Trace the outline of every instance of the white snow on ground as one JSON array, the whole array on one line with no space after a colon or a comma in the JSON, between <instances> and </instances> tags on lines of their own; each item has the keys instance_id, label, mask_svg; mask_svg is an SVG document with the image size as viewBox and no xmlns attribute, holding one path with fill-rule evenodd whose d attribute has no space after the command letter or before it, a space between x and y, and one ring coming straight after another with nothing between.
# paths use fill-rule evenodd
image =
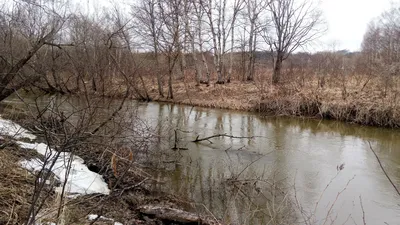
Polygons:
<instances>
[{"instance_id":1,"label":"white snow on ground","mask_svg":"<svg viewBox=\"0 0 400 225\"><path fill-rule=\"evenodd\" d=\"M110 221L114 222L114 225L124 225L122 224L123 223L117 222L113 219L102 216L100 216L99 219L101 220ZM89 214L88 216L88 220L92 221L98 218L98 215L94 214Z\"/></svg>"},{"instance_id":2,"label":"white snow on ground","mask_svg":"<svg viewBox=\"0 0 400 225\"><path fill-rule=\"evenodd\" d=\"M110 191L102 176L89 170L85 164L83 159L75 155L71 160L71 153L65 152L60 153L56 160L54 160L58 153L52 149L47 145L43 143L30 143L18 141L16 143L22 148L35 150L40 154L44 156L48 161L46 164L45 168L49 169L53 161L54 165L52 171L61 183L61 186L66 180L65 191L68 197L73 197L88 194L99 193L108 195ZM3 136L9 136L17 139L26 138L32 141L36 139L36 136L32 134L27 130L23 128L19 125L11 121L0 118L0 139ZM23 168L33 171L38 171L42 170L44 162L40 159L32 159L30 160L24 160L20 162ZM123 225L122 223L116 222L112 219L104 217L100 217L100 219L106 220L114 222L114 225ZM89 215L89 220L94 220L98 215ZM62 192L62 186L55 188L57 192ZM55 223L50 223L50 225L55 225ZM70 169L68 175L68 167Z\"/></svg>"},{"instance_id":3,"label":"white snow on ground","mask_svg":"<svg viewBox=\"0 0 400 225\"><path fill-rule=\"evenodd\" d=\"M62 184L66 181L65 192L71 197L78 195L98 193L105 194L109 194L110 192L107 185L99 174L90 171L84 163L84 160L77 156L74 156L71 162L69 174L68 174L68 164L72 154L63 152L59 155L52 169L52 171L57 177ZM19 125L11 121L0 118L0 136L10 136L16 139L27 138L31 140L36 139L36 136L30 133ZM46 164L46 168L49 169L57 154L57 152L51 149L45 143L29 143L19 141L15 142L22 148L35 150L50 161ZM32 171L40 171L43 167L43 162L39 159L33 159L21 161L21 165L25 168ZM62 187L57 187L56 191L62 192Z\"/></svg>"},{"instance_id":4,"label":"white snow on ground","mask_svg":"<svg viewBox=\"0 0 400 225\"><path fill-rule=\"evenodd\" d=\"M98 218L99 216L95 214L89 214L88 216L88 220L92 221ZM99 219L103 220L112 221L113 221L113 219L102 216L101 215Z\"/></svg>"},{"instance_id":5,"label":"white snow on ground","mask_svg":"<svg viewBox=\"0 0 400 225\"><path fill-rule=\"evenodd\" d=\"M49 154L52 154L51 150L46 144L42 143L28 143L19 141L15 142L22 148L29 149L33 149L37 151L40 154L47 157L51 155ZM56 153L55 151L54 153ZM54 157L54 154L53 155Z\"/></svg>"},{"instance_id":6,"label":"white snow on ground","mask_svg":"<svg viewBox=\"0 0 400 225\"><path fill-rule=\"evenodd\" d=\"M81 195L99 193L108 195L110 191L102 176L89 170L85 164L83 159L74 155L71 161L71 154L67 152L61 152L54 164L52 171L63 185L66 180L65 191L69 197L73 197L77 195ZM46 164L46 168L49 169L57 154L57 152L49 148L46 144L40 143L36 143L32 144L18 141L17 144L22 148L33 149L50 160ZM25 160L21 162L22 167L32 171L40 171L43 167L43 162L39 159L33 159L31 160ZM62 186L56 188L57 193L62 191ZM70 164L70 170L68 175L68 164Z\"/></svg>"},{"instance_id":7,"label":"white snow on ground","mask_svg":"<svg viewBox=\"0 0 400 225\"><path fill-rule=\"evenodd\" d=\"M17 139L23 138L27 138L31 140L37 139L36 138L36 136L32 134L28 131L17 124L11 121L0 118L0 135L5 136L9 136L13 137Z\"/></svg>"}]
</instances>

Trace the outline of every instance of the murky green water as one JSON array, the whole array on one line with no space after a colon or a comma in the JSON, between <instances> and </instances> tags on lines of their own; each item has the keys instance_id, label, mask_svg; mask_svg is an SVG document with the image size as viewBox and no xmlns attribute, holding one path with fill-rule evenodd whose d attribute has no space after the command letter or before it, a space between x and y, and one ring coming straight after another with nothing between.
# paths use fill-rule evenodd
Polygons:
<instances>
[{"instance_id":1,"label":"murky green water","mask_svg":"<svg viewBox=\"0 0 400 225\"><path fill-rule=\"evenodd\" d=\"M297 214L297 224L304 224L304 218L312 216L314 224L363 224L363 216L360 198L364 209L366 224L400 224L400 198L385 176L369 146L369 142L380 158L384 167L395 184L400 188L400 131L396 130L350 125L337 122L281 118L263 118L256 114L223 110L218 110L176 105L152 103L145 104L132 101L126 106L137 109L139 116L151 126L160 140L152 145L153 151L171 152L169 160L159 161L160 166L167 169L157 175L166 182L158 187L167 190L179 196L196 201L203 212L210 212L227 220L237 220L242 224L275 224L268 215L280 213L286 215ZM251 139L220 137L197 143L190 142L198 137L207 137L215 134L226 134L245 137L257 136ZM178 141L177 146L189 150L171 151L175 143L174 130L177 130ZM3 105L17 106L19 100L10 98ZM344 169L338 172L337 167L344 163ZM231 183L231 178L242 181ZM271 194L271 186L276 188Z\"/></svg>"}]
</instances>

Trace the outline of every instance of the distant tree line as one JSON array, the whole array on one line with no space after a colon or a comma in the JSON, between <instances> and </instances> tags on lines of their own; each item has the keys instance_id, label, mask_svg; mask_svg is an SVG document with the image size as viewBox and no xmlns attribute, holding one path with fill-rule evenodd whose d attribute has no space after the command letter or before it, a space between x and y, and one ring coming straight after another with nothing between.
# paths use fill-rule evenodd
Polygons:
<instances>
[{"instance_id":1,"label":"distant tree line","mask_svg":"<svg viewBox=\"0 0 400 225\"><path fill-rule=\"evenodd\" d=\"M398 69L400 41L399 10L395 6L370 23L363 42L361 52L352 54L334 49L325 52L311 53L301 53L306 46L322 35L325 29L320 9L314 1L276 0L136 0L129 3L116 4L94 13L88 13L68 1L36 0L27 1L17 0L10 2L3 2L0 8L0 101L21 88L33 86L47 92L72 93L87 91L99 93L107 97L120 89L130 89L132 95L143 100L151 100L150 89L155 86L160 97L173 98L173 84L176 80L182 81L190 77L198 84L225 84L235 80L257 82L256 77L263 76L270 76L272 85L284 83L289 79L299 79L300 85L306 80L305 74L312 74L318 77L318 83L322 88L325 84L327 75L339 75L345 80L344 74L359 73L371 76L380 74L386 77L389 85L391 75L397 73Z\"/></svg>"},{"instance_id":2,"label":"distant tree line","mask_svg":"<svg viewBox=\"0 0 400 225\"><path fill-rule=\"evenodd\" d=\"M255 56L259 50L271 52L274 70L274 83L279 83L282 63L295 50L317 37L321 14L317 7L307 1L281 0L277 1L259 0L170 0L166 1L152 0L137 0L127 6L115 5L105 10L90 14L83 12L79 7L67 1L36 0L30 1L17 0L10 2L4 2L1 7L0 24L1 28L0 61L1 69L0 90L0 99L4 99L11 93L18 89L32 84L45 90L66 93L87 89L104 94L117 77L132 86L134 94L143 99L150 99L143 77L147 67L138 52L152 52L155 65L151 65L152 70L147 72L156 75L159 95L173 98L172 80L183 78L187 72L188 57L195 69L195 79L198 84L204 83L209 85L211 81L211 74L215 72L218 84L229 83L232 78L234 62L234 53L242 51L245 68L243 77L250 81L254 80ZM168 90L165 94L163 85L167 76ZM213 63L209 66L207 57L212 59Z\"/></svg>"}]
</instances>

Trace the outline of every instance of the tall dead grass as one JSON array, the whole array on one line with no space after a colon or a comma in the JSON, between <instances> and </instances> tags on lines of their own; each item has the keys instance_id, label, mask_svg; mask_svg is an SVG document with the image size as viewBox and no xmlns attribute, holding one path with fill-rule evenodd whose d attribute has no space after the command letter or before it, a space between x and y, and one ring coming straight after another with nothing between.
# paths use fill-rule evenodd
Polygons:
<instances>
[{"instance_id":1,"label":"tall dead grass","mask_svg":"<svg viewBox=\"0 0 400 225\"><path fill-rule=\"evenodd\" d=\"M25 221L26 221L30 205L28 201L31 197L35 184L35 178L18 164L18 158L14 152L17 151L17 147L12 145L0 148L0 176L2 180L0 183L0 224L20 224Z\"/></svg>"},{"instance_id":2,"label":"tall dead grass","mask_svg":"<svg viewBox=\"0 0 400 225\"><path fill-rule=\"evenodd\" d=\"M173 84L174 99L159 98L155 84L149 76L145 78L148 85L152 99L156 101L203 107L259 112L266 115L281 116L311 117L323 119L330 119L366 125L396 128L400 127L400 121L399 117L400 111L400 78L392 77L389 87L380 77L373 77L365 75L355 75L325 76L323 87L320 81L321 77L317 74L303 74L299 75L287 73L283 76L281 85L271 85L271 71L265 70L256 70L255 81L251 82L238 80L234 80L230 83L219 85L214 83L209 86L204 85L196 86L193 76L189 76L183 80L175 80Z\"/></svg>"}]
</instances>

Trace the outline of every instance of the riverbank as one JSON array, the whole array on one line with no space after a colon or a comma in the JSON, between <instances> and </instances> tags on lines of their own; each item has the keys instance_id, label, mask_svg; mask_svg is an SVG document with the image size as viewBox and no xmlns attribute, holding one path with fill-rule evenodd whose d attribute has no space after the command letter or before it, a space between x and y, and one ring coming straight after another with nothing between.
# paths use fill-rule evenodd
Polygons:
<instances>
[{"instance_id":1,"label":"riverbank","mask_svg":"<svg viewBox=\"0 0 400 225\"><path fill-rule=\"evenodd\" d=\"M204 85L196 86L196 82L190 82L176 81L173 85L174 95L174 99L169 99L159 96L155 81L149 81L146 83L152 84L148 88L151 99L158 102L164 102L194 106L213 108L258 112L263 115L274 116L284 116L305 117L336 120L345 122L371 126L394 128L400 128L400 102L398 96L399 91L397 87L400 85L395 85L398 81L394 79L394 84L388 89L384 89L380 80L367 77L358 78L354 77L351 79L347 80L345 85L339 82L333 82L327 83L322 89L318 84L317 80L304 83L302 87L290 82L284 85L275 86L266 84L257 84L257 82L244 82L234 81L225 85L212 84L209 86Z\"/></svg>"},{"instance_id":2,"label":"riverbank","mask_svg":"<svg viewBox=\"0 0 400 225\"><path fill-rule=\"evenodd\" d=\"M388 205L396 206L396 198L392 197L393 188L382 181L382 171L374 165L376 160L369 148L369 141L378 154L389 171L390 176L397 177L398 160L396 148L400 139L398 130L381 129L370 127L350 126L337 122L280 118L265 120L253 113L224 110L210 110L206 108L154 103L144 103L128 100L126 106L114 120L116 126L122 117L131 120L133 115L122 112L135 112L145 121L151 122L151 127L156 127L140 135L133 135L136 139L131 139L123 133L119 135L134 153L133 158L135 163L132 172L148 169L154 171L153 176L133 176L133 180L127 179L110 198L114 203L103 200L102 204L98 204L105 196L88 196L87 202L81 209L87 212L88 206L100 205L105 207L103 211L91 211L119 222L129 221L135 211L135 196L152 196L152 188L143 189L138 188L126 195L128 189L137 185L155 187L193 201L209 210L224 221L231 215L237 215L247 221L239 224L266 224L270 202L281 203L278 195L276 201L270 201L270 184L275 186L275 181L283 181L279 188L284 188L287 198L289 205L284 207L292 212L297 211L292 191L294 176L306 179L304 184L301 179L296 185L298 196L307 195L306 200L300 202L302 207L314 206L326 186L337 173L338 165L346 164L344 170L328 191L320 205L324 207L332 202L353 175L357 173L357 179L336 204L343 213L339 218L346 219L350 210L354 210L353 197L362 196L371 223L380 223L382 218L392 224L398 214L375 202L384 202ZM74 152L83 159L87 166L103 176L109 187L113 187L118 179L118 174L122 174L131 157L107 137L111 130L107 130L107 136L99 135L99 139L90 140L97 145L92 147L80 139ZM79 98L68 96L43 96L39 99L30 95L39 106L46 105L50 102L63 102L75 108L58 107L66 112L76 112L79 108ZM260 136L250 140L244 139L218 138L198 144L192 143L196 136L207 137L217 134L230 134L243 137ZM9 112L14 112L22 108L18 98L7 101ZM178 132L180 140L178 147L188 148L181 151L170 150L175 141L174 131L178 127L182 132ZM317 215L315 219L325 218L327 213L322 207L318 214L308 210L307 215ZM28 121L19 123L38 135L38 130L30 126ZM142 151L139 143L155 143L152 147ZM131 133L133 125L140 122L136 120L131 123L122 123ZM362 218L358 212L359 204L352 213L355 218ZM103 106L95 101L89 101L100 109ZM120 104L114 104L108 109L112 111ZM122 191L122 202L114 197L119 195ZM39 138L36 142L52 143ZM153 134L156 139L149 139L148 134ZM139 136L144 136L146 142L142 142ZM97 121L101 121L102 116L96 116ZM309 184L316 188L310 191ZM177 201L177 205L182 207L182 202ZM119 163L115 168L111 162ZM248 221L251 218L261 222ZM342 207L347 200L347 208ZM157 157L153 153L158 153L162 154ZM102 99L108 103L111 99ZM235 204L239 208L230 208ZM290 204L295 204L293 211ZM27 96L24 101L30 102ZM288 216L285 210L282 215ZM359 190L359 186L367 187ZM245 190L238 194L237 190ZM372 215L372 211L380 212ZM154 159L155 163L148 163ZM232 178L238 182L231 182ZM118 209L122 211L113 212Z\"/></svg>"},{"instance_id":3,"label":"riverbank","mask_svg":"<svg viewBox=\"0 0 400 225\"><path fill-rule=\"evenodd\" d=\"M40 206L40 211L36 215L35 224L55 224L61 221L65 224L112 224L116 225L125 224L161 224L168 223L185 216L194 220L187 223L195 222L197 215L199 221L207 218L180 209L193 209L187 200L153 188L161 182L138 165L130 165L123 175L118 175L115 168L123 168L127 163L122 156L109 153L98 145L83 144L81 149L74 155L68 152L62 152L58 158L56 150L50 149L45 143L37 143L45 139L35 132L29 131L12 121L0 117L0 174L4 181L0 183L0 224L24 224L29 218L31 207L33 201ZM175 214L159 218L158 210L174 210ZM26 128L30 126L27 119L20 119ZM115 167L109 168L110 161L116 163ZM54 168L49 167L54 160ZM34 200L39 192L38 199Z\"/></svg>"}]
</instances>

